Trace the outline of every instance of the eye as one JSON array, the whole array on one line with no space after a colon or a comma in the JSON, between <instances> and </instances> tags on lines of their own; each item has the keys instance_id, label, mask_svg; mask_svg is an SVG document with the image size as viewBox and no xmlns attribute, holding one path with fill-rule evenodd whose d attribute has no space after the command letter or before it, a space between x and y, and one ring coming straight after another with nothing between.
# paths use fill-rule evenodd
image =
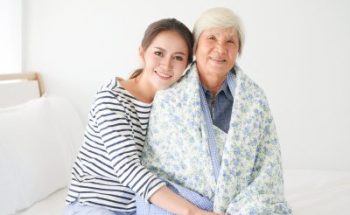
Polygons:
<instances>
[{"instance_id":1,"label":"eye","mask_svg":"<svg viewBox=\"0 0 350 215\"><path fill-rule=\"evenodd\" d=\"M181 56L175 56L174 59L178 61L183 61L185 59Z\"/></svg>"},{"instance_id":2,"label":"eye","mask_svg":"<svg viewBox=\"0 0 350 215\"><path fill-rule=\"evenodd\" d=\"M235 41L233 40L229 40L226 42L233 44L235 44Z\"/></svg>"},{"instance_id":3,"label":"eye","mask_svg":"<svg viewBox=\"0 0 350 215\"><path fill-rule=\"evenodd\" d=\"M154 54L161 57L163 56L163 53L160 51L154 51Z\"/></svg>"},{"instance_id":4,"label":"eye","mask_svg":"<svg viewBox=\"0 0 350 215\"><path fill-rule=\"evenodd\" d=\"M216 40L216 37L213 35L209 35L207 38L210 40Z\"/></svg>"}]
</instances>

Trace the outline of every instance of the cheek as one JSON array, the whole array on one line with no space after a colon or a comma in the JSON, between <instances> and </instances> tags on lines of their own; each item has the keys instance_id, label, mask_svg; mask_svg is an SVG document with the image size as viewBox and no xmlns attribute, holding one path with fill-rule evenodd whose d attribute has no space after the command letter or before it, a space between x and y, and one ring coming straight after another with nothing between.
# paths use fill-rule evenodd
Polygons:
<instances>
[{"instance_id":1,"label":"cheek","mask_svg":"<svg viewBox=\"0 0 350 215\"><path fill-rule=\"evenodd\" d=\"M204 45L201 45L203 46L199 46L201 47L197 49L197 53L195 53L201 56L204 55L208 52L209 49L208 46Z\"/></svg>"},{"instance_id":2,"label":"cheek","mask_svg":"<svg viewBox=\"0 0 350 215\"><path fill-rule=\"evenodd\" d=\"M238 50L233 50L235 51L230 51L229 53L229 57L231 60L235 60L237 58L238 54Z\"/></svg>"},{"instance_id":3,"label":"cheek","mask_svg":"<svg viewBox=\"0 0 350 215\"><path fill-rule=\"evenodd\" d=\"M148 66L152 66L158 64L159 60L157 56L150 54L151 55L147 55L145 59L145 65Z\"/></svg>"},{"instance_id":4,"label":"cheek","mask_svg":"<svg viewBox=\"0 0 350 215\"><path fill-rule=\"evenodd\" d=\"M213 49L209 46L205 45L207 46L203 46L199 49L198 50L197 54L196 52L196 56L197 60L199 58L201 60L205 60L207 57L208 59L208 57Z\"/></svg>"},{"instance_id":5,"label":"cheek","mask_svg":"<svg viewBox=\"0 0 350 215\"><path fill-rule=\"evenodd\" d=\"M185 63L177 63L174 67L174 75L177 77L181 76L186 68L187 64Z\"/></svg>"}]
</instances>

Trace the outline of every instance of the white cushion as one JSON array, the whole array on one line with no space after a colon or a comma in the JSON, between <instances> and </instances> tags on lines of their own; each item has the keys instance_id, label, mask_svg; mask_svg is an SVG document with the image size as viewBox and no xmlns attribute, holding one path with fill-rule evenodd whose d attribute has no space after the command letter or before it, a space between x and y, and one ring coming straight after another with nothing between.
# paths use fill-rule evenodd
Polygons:
<instances>
[{"instance_id":1,"label":"white cushion","mask_svg":"<svg viewBox=\"0 0 350 215\"><path fill-rule=\"evenodd\" d=\"M82 125L80 120L70 103L66 99L56 97L48 98L43 97L31 101L27 103L13 107L0 109L0 170L1 174L0 181L0 214L9 214L19 210L23 209L44 198L56 190L67 185L70 177L71 166L78 147L82 141L83 131Z\"/></svg>"},{"instance_id":2,"label":"white cushion","mask_svg":"<svg viewBox=\"0 0 350 215\"><path fill-rule=\"evenodd\" d=\"M22 104L29 101L30 100L41 97L40 96L40 94L38 85L38 81L34 80L30 80L26 81L14 80L16 81L1 81L0 88L0 108L13 106L15 105ZM17 95L15 96L12 95Z\"/></svg>"}]
</instances>

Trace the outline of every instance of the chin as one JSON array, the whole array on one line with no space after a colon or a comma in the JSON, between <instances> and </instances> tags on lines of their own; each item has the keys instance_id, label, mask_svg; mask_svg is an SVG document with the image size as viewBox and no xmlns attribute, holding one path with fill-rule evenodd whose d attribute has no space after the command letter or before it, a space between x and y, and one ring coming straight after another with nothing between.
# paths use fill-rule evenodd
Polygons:
<instances>
[{"instance_id":1,"label":"chin","mask_svg":"<svg viewBox=\"0 0 350 215\"><path fill-rule=\"evenodd\" d=\"M156 89L159 90L164 90L168 88L169 88L170 84L164 84L166 83L161 84L157 83L155 86Z\"/></svg>"}]
</instances>

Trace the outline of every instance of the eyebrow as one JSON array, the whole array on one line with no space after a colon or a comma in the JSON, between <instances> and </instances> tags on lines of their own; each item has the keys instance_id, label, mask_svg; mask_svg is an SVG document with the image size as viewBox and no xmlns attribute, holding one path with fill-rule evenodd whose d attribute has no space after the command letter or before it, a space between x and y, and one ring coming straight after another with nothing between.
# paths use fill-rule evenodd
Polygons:
<instances>
[{"instance_id":1,"label":"eyebrow","mask_svg":"<svg viewBox=\"0 0 350 215\"><path fill-rule=\"evenodd\" d=\"M181 52L175 52L175 54L185 55L185 53ZM160 49L162 51L166 51L166 50L160 47L155 47L153 48Z\"/></svg>"},{"instance_id":2,"label":"eyebrow","mask_svg":"<svg viewBox=\"0 0 350 215\"><path fill-rule=\"evenodd\" d=\"M217 33L207 33L208 36L217 36L215 37L220 36L223 34ZM228 34L227 37L235 37L235 35L233 32L232 34Z\"/></svg>"}]
</instances>

